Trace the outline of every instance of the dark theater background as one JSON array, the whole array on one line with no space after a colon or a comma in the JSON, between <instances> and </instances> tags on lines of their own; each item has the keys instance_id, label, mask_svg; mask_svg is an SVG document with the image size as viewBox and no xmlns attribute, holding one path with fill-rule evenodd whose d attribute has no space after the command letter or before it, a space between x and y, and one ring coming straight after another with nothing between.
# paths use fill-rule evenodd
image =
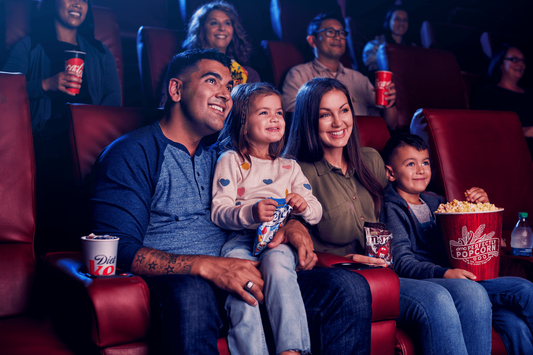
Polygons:
<instances>
[{"instance_id":1,"label":"dark theater background","mask_svg":"<svg viewBox=\"0 0 533 355\"><path fill-rule=\"evenodd\" d=\"M532 58L533 34L529 25L533 15L533 2L526 0L461 0L424 1L408 0L403 1L379 0L370 1L356 0L234 0L229 2L235 6L242 20L243 25L251 40L253 47L251 66L257 70L263 80L273 80L267 56L261 45L262 40L289 41L298 44L307 60L312 55L305 41L305 29L311 18L321 11L337 10L351 20L350 49L351 60L362 70L361 55L364 44L382 32L383 17L388 8L395 3L401 4L409 10L409 33L417 43L426 47L448 50L454 53L463 71L475 74L485 74L489 61L482 46L482 37L486 48L496 47L501 43L513 44L522 49L526 58ZM143 103L136 42L139 26L154 27L183 31L189 18L196 8L207 2L199 0L94 0L92 5L110 8L115 11L122 46L124 73L124 106L139 106ZM0 10L0 30L5 32L0 37L1 59L3 64L12 45L26 33L31 30L30 15L38 0L2 0ZM527 71L521 83L530 87L531 74ZM419 36L422 28L423 37Z\"/></svg>"},{"instance_id":2,"label":"dark theater background","mask_svg":"<svg viewBox=\"0 0 533 355\"><path fill-rule=\"evenodd\" d=\"M69 126L63 130L68 158L59 174L66 202L57 210L37 199L38 181L26 80L23 75L0 74L0 355L70 355L74 354L145 355L156 353L160 332L158 320L151 316L151 300L147 284L140 276L129 274L98 278L82 272L80 236L90 233L88 208L89 176L93 165L102 149L122 135L153 122L163 114L159 106L166 67L174 54L181 51L187 23L194 11L208 0L92 0L95 37L107 45L116 62L121 91L121 107L75 104L68 105L68 113L58 117ZM390 130L380 116L357 116L356 120L362 145L381 151L391 135L408 131L414 112L421 112L426 126L438 127L429 145L432 160L439 158L431 189L451 199L464 199L464 191L482 181L494 204L504 207L502 236L509 239L519 212L526 211L533 215L533 168L518 116L513 112L481 111L469 110L470 95L488 83L487 72L491 55L504 43L521 49L528 65L533 60L533 0L225 0L235 6L253 48L249 64L261 77L281 90L283 79L292 66L312 60L313 54L306 40L307 25L320 12L337 11L344 17L348 33L346 54L339 61L373 79L362 60L363 47L382 32L385 14L392 5L402 5L409 14L409 36L417 46L387 45L387 53L397 92L398 127ZM399 312L399 278L389 269L381 269L382 273L368 278L372 291L372 355L415 355L413 341L395 322ZM39 0L0 0L0 69L4 66L14 45L31 32ZM521 259L501 252L500 276L517 276L533 280L533 258ZM493 331L492 355L507 353L499 336ZM533 90L533 64L519 82L521 87ZM319 266L327 267L340 262L331 254L322 253ZM39 225L39 202L52 218ZM221 355L230 355L223 332L218 344ZM522 62L515 56L513 64Z\"/></svg>"}]
</instances>

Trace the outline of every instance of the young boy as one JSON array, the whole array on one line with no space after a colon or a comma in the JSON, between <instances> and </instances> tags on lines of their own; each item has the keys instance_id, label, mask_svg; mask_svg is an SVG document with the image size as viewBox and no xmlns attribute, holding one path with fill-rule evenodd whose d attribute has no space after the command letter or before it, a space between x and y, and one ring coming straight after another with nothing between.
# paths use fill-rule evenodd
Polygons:
<instances>
[{"instance_id":1,"label":"young boy","mask_svg":"<svg viewBox=\"0 0 533 355\"><path fill-rule=\"evenodd\" d=\"M488 353L484 342L491 343L490 322L486 325L486 314L468 315L464 314L474 305L489 301L492 305L492 324L500 335L507 349L507 354L533 354L533 283L521 278L505 277L475 283L476 275L463 269L451 269L446 254L446 249L436 225L433 213L443 201L443 197L424 191L432 178L427 144L417 135L403 134L390 139L384 150L387 178L391 182L385 190L384 207L381 218L393 235L392 248L395 270L400 277L419 279L438 284L447 289L454 301L461 321L463 336L469 353ZM480 188L474 187L466 192L466 200L473 203L482 202L489 202L486 192ZM484 289L486 296L479 294L480 289Z\"/></svg>"}]
</instances>

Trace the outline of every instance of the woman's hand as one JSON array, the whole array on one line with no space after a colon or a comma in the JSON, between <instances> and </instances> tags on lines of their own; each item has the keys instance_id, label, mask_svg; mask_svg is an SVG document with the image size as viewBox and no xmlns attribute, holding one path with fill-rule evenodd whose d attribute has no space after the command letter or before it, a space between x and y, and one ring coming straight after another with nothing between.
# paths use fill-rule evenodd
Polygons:
<instances>
[{"instance_id":1,"label":"woman's hand","mask_svg":"<svg viewBox=\"0 0 533 355\"><path fill-rule=\"evenodd\" d=\"M45 92L52 91L60 91L65 93L71 96L77 95L68 91L67 88L75 88L80 89L82 80L81 78L77 76L75 72L71 72L63 71L49 78L42 80L42 87Z\"/></svg>"},{"instance_id":2,"label":"woman's hand","mask_svg":"<svg viewBox=\"0 0 533 355\"><path fill-rule=\"evenodd\" d=\"M277 206L277 202L271 199L258 200L260 201L255 203L252 209L253 217L256 223L267 222L273 220L273 216Z\"/></svg>"},{"instance_id":3,"label":"woman's hand","mask_svg":"<svg viewBox=\"0 0 533 355\"><path fill-rule=\"evenodd\" d=\"M387 108L391 108L395 103L396 95L395 84L392 82L390 82L386 87L388 90L384 92L385 96L384 99L389 102L388 103L386 107Z\"/></svg>"},{"instance_id":4,"label":"woman's hand","mask_svg":"<svg viewBox=\"0 0 533 355\"><path fill-rule=\"evenodd\" d=\"M468 271L461 269L450 269L445 272L444 277L444 278L448 279L455 278L469 279L474 280L477 278L474 274Z\"/></svg>"},{"instance_id":5,"label":"woman's hand","mask_svg":"<svg viewBox=\"0 0 533 355\"><path fill-rule=\"evenodd\" d=\"M467 201L473 203L489 203L489 199L487 193L482 189L478 187L473 187L471 188L465 192Z\"/></svg>"},{"instance_id":6,"label":"woman's hand","mask_svg":"<svg viewBox=\"0 0 533 355\"><path fill-rule=\"evenodd\" d=\"M291 193L286 196L286 202L293 208L293 212L297 214L301 214L304 213L307 208L307 203L305 199L300 195L296 193Z\"/></svg>"},{"instance_id":7,"label":"woman's hand","mask_svg":"<svg viewBox=\"0 0 533 355\"><path fill-rule=\"evenodd\" d=\"M358 254L349 254L344 257L351 259L355 262L369 265L373 266L377 266L388 267L387 263L382 259L380 258L376 258Z\"/></svg>"}]
</instances>

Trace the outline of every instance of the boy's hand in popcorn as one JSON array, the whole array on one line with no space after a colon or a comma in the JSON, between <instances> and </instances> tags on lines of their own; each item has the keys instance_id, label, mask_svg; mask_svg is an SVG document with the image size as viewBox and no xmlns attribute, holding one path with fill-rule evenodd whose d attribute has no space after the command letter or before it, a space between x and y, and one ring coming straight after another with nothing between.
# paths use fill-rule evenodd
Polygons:
<instances>
[{"instance_id":1,"label":"boy's hand in popcorn","mask_svg":"<svg viewBox=\"0 0 533 355\"><path fill-rule=\"evenodd\" d=\"M450 269L445 272L444 277L444 278L448 279L455 278L469 279L474 280L477 278L474 274L468 271L461 269Z\"/></svg>"},{"instance_id":2,"label":"boy's hand in popcorn","mask_svg":"<svg viewBox=\"0 0 533 355\"><path fill-rule=\"evenodd\" d=\"M295 193L290 193L285 197L287 204L289 204L293 209L293 213L298 214L303 214L307 207L307 203L304 198L300 195Z\"/></svg>"},{"instance_id":3,"label":"boy's hand in popcorn","mask_svg":"<svg viewBox=\"0 0 533 355\"><path fill-rule=\"evenodd\" d=\"M277 202L271 199L263 199L255 203L252 209L253 217L256 223L268 222L273 220L273 216L277 206Z\"/></svg>"},{"instance_id":4,"label":"boy's hand in popcorn","mask_svg":"<svg viewBox=\"0 0 533 355\"><path fill-rule=\"evenodd\" d=\"M487 193L482 189L478 187L473 187L471 188L465 192L466 199L468 202L475 203L490 203L489 200Z\"/></svg>"}]
</instances>

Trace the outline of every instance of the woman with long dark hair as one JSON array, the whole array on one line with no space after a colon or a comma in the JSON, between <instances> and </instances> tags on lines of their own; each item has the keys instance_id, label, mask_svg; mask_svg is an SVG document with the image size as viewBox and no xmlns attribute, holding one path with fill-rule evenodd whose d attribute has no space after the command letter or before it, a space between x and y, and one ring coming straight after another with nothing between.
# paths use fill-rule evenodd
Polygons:
<instances>
[{"instance_id":1,"label":"woman with long dark hair","mask_svg":"<svg viewBox=\"0 0 533 355\"><path fill-rule=\"evenodd\" d=\"M335 79L315 78L300 88L297 98L291 127L287 143L286 153L298 160L325 212L324 217L320 223L314 227L315 231L312 235L316 250L344 255L349 254L363 254L364 240L363 222L377 222L382 204L383 188L387 183L383 162L376 150L361 147L351 100L345 100L349 95L345 86ZM359 198L354 201L353 194L347 193L340 183L347 184L359 193ZM330 111L329 102L333 105L340 104L335 110L340 110L338 116ZM337 218L336 214L346 216L357 215L358 218ZM319 187L316 191L314 185Z\"/></svg>"},{"instance_id":2,"label":"woman with long dark hair","mask_svg":"<svg viewBox=\"0 0 533 355\"><path fill-rule=\"evenodd\" d=\"M388 66L385 56L380 52L387 43L391 43L411 45L417 45L409 37L407 33L409 26L409 19L407 10L403 7L399 5L395 5L387 10L383 25L384 33L375 37L375 39L368 42L363 49L363 62L367 67L367 71L372 72L378 70L386 70Z\"/></svg>"},{"instance_id":3,"label":"woman with long dark hair","mask_svg":"<svg viewBox=\"0 0 533 355\"><path fill-rule=\"evenodd\" d=\"M357 262L375 266L387 266L382 259L363 255L366 244L364 222L378 222L383 203L384 188L388 183L384 163L379 153L372 148L361 147L354 112L348 92L342 83L330 78L316 78L301 86L297 96L285 156L296 158L309 181L313 192L323 207L323 217L317 225L312 227L312 234L315 250L345 256ZM453 299L445 288L439 285L419 280L400 278L400 315L396 322L412 336L422 354L447 354L451 348L454 354L482 353L490 339L490 331L488 338L481 337L472 339L462 336L461 319L483 319L478 315L484 315L491 310L477 298L473 304L456 308Z\"/></svg>"},{"instance_id":4,"label":"woman with long dark hair","mask_svg":"<svg viewBox=\"0 0 533 355\"><path fill-rule=\"evenodd\" d=\"M121 90L114 58L106 46L94 38L94 27L90 0L42 0L30 35L24 38L15 45L3 69L9 72L22 72L26 77L28 83L27 88L31 109L33 131L43 131L47 125L57 125L48 122L52 117L56 118L65 112L65 102L71 102L113 106L119 106L121 102ZM65 50L86 52L82 79L65 70L65 58L64 54ZM80 89L79 95L68 92L68 88Z\"/></svg>"},{"instance_id":5,"label":"woman with long dark hair","mask_svg":"<svg viewBox=\"0 0 533 355\"><path fill-rule=\"evenodd\" d=\"M215 1L201 6L195 12L189 21L187 37L183 43L183 49L206 48L216 48L221 52L229 56L233 61L231 73L236 84L260 82L260 78L257 72L249 66L249 62L252 51L252 47L249 41L240 19L234 7L229 3L222 1Z\"/></svg>"}]
</instances>

